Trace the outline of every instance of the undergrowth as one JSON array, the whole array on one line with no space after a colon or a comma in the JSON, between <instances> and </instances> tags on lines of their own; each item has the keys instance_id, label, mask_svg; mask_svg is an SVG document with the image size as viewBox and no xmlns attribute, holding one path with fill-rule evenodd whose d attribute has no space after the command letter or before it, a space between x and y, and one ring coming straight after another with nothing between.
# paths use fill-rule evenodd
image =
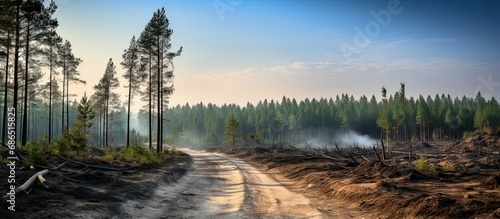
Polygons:
<instances>
[{"instance_id":1,"label":"undergrowth","mask_svg":"<svg viewBox=\"0 0 500 219\"><path fill-rule=\"evenodd\" d=\"M139 164L143 165L148 164L152 164L157 165L162 163L174 156L182 154L180 150L173 148L166 150L159 154L154 151L147 148L140 146L134 145L127 148L124 148L120 150L108 148L104 150L105 154L102 159L109 162L115 161L115 160L132 162L134 164Z\"/></svg>"},{"instance_id":2,"label":"undergrowth","mask_svg":"<svg viewBox=\"0 0 500 219\"><path fill-rule=\"evenodd\" d=\"M415 167L416 170L423 173L431 175L435 175L437 172L437 171L436 167L427 161L428 160L423 157L419 157L421 158L416 162Z\"/></svg>"},{"instance_id":3,"label":"undergrowth","mask_svg":"<svg viewBox=\"0 0 500 219\"><path fill-rule=\"evenodd\" d=\"M44 140L45 139L42 138L34 140L28 142L22 149L27 150L28 154L25 158L24 162L26 166L30 166L34 164L39 164L43 165L48 163L47 156L44 150L45 146Z\"/></svg>"}]
</instances>

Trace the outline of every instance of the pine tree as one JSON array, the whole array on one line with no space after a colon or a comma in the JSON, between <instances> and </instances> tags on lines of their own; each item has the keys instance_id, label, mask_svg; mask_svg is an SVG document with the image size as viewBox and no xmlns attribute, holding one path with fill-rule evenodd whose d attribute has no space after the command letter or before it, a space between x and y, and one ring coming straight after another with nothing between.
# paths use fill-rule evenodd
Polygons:
<instances>
[{"instance_id":1,"label":"pine tree","mask_svg":"<svg viewBox=\"0 0 500 219\"><path fill-rule=\"evenodd\" d=\"M5 131L7 127L8 91L9 83L8 85L9 73L9 64L11 53L11 48L17 45L13 45L12 38L14 33L16 29L15 21L16 15L16 2L8 1L0 1L0 8L2 8L0 15L0 48L2 48L2 51L0 51L0 60L5 62L5 67L3 76L4 78L3 83L4 81L3 104L2 139L2 145L6 145L6 137L7 131Z\"/></svg>"},{"instance_id":2,"label":"pine tree","mask_svg":"<svg viewBox=\"0 0 500 219\"><path fill-rule=\"evenodd\" d=\"M86 82L78 78L79 74L77 67L81 64L82 60L74 56L72 52L72 47L69 41L65 40L64 44L61 45L58 49L60 58L57 63L62 67L63 82L62 103L62 109L61 113L62 119L62 129L69 130L69 83L71 82L76 83L80 83L85 84Z\"/></svg>"},{"instance_id":3,"label":"pine tree","mask_svg":"<svg viewBox=\"0 0 500 219\"><path fill-rule=\"evenodd\" d=\"M133 95L139 90L141 82L146 77L138 73L139 61L138 50L138 46L134 35L130 43L129 48L125 50L124 54L122 56L123 60L120 64L128 71L122 76L129 81L127 88L128 88L127 115L126 147L129 147L130 141L130 114L131 102Z\"/></svg>"},{"instance_id":4,"label":"pine tree","mask_svg":"<svg viewBox=\"0 0 500 219\"><path fill-rule=\"evenodd\" d=\"M85 93L77 108L78 112L77 119L78 119L73 126L71 130L71 142L70 144L73 149L77 151L85 150L88 147L89 143L90 134L89 130L93 125L92 119L95 117L95 113L93 109L89 100L87 98Z\"/></svg>"},{"instance_id":5,"label":"pine tree","mask_svg":"<svg viewBox=\"0 0 500 219\"><path fill-rule=\"evenodd\" d=\"M62 38L56 33L55 29L57 28L58 24L57 19L50 19L46 21L47 29L43 35L43 42L47 48L43 51L44 55L48 57L49 79L48 86L49 92L48 97L49 101L48 112L48 141L50 145L52 139L53 131L53 109L54 95L58 90L54 91L53 87L54 87L55 80L54 76L58 75L54 68L58 67L57 63L58 55L56 49L61 46L62 42ZM50 18L55 12L58 8L54 0L52 0L49 5L47 9L45 10L46 16Z\"/></svg>"},{"instance_id":6,"label":"pine tree","mask_svg":"<svg viewBox=\"0 0 500 219\"><path fill-rule=\"evenodd\" d=\"M457 116L452 107L448 107L445 117L445 121L444 121L450 129L453 136L453 130L455 130L458 124L457 121Z\"/></svg>"},{"instance_id":7,"label":"pine tree","mask_svg":"<svg viewBox=\"0 0 500 219\"><path fill-rule=\"evenodd\" d=\"M167 19L165 9L161 8L156 11L150 21L146 26L139 41L141 46L148 54L149 72L149 81L147 90L149 98L149 102L148 106L150 111L150 126L152 125L151 116L152 118L151 110L153 106L151 102L153 98L152 92L156 91L157 123L157 153L162 151L164 115L163 117L164 106L168 103L169 96L174 92L172 81L173 77L173 58L181 55L182 47L176 52L168 52L171 48L171 44L170 40L173 30L169 28L169 20ZM151 144L152 131L150 127L150 148ZM155 58L154 62L153 64L153 58Z\"/></svg>"},{"instance_id":8,"label":"pine tree","mask_svg":"<svg viewBox=\"0 0 500 219\"><path fill-rule=\"evenodd\" d=\"M406 143L408 140L407 134L408 112L406 96L405 91L405 83L400 83L401 87L399 93L399 101L400 115L399 113L400 119L400 123L397 125L401 124L403 125L404 139Z\"/></svg>"},{"instance_id":9,"label":"pine tree","mask_svg":"<svg viewBox=\"0 0 500 219\"><path fill-rule=\"evenodd\" d=\"M390 132L392 128L392 125L390 119L388 106L387 95L387 91L385 87L382 87L383 107L382 111L381 111L377 121L377 124L382 128L384 132L386 137L387 147L387 151L390 151L390 145L389 140Z\"/></svg>"},{"instance_id":10,"label":"pine tree","mask_svg":"<svg viewBox=\"0 0 500 219\"><path fill-rule=\"evenodd\" d=\"M428 137L426 130L427 130L429 124L430 116L430 111L425 99L421 96L420 95L417 108L416 123L420 125L420 137L421 141L427 141Z\"/></svg>"},{"instance_id":11,"label":"pine tree","mask_svg":"<svg viewBox=\"0 0 500 219\"><path fill-rule=\"evenodd\" d=\"M235 145L241 142L240 137L242 136L242 132L239 131L240 123L235 114L232 114L229 118L228 123L225 130L224 134L228 136L228 138L225 142L225 144L230 144L231 146L231 150L234 151L234 150Z\"/></svg>"},{"instance_id":12,"label":"pine tree","mask_svg":"<svg viewBox=\"0 0 500 219\"><path fill-rule=\"evenodd\" d=\"M119 86L119 82L116 76L116 68L112 60L113 59L109 59L105 72L103 76L100 80L98 84L94 86L94 90L96 90L96 97L99 98L97 101L103 103L102 110L103 117L102 121L103 135L103 142L105 147L109 147L109 133L110 127L109 123L110 121L109 117L110 113L110 106L112 107L117 105L119 100L118 99L118 94L112 91Z\"/></svg>"}]
</instances>

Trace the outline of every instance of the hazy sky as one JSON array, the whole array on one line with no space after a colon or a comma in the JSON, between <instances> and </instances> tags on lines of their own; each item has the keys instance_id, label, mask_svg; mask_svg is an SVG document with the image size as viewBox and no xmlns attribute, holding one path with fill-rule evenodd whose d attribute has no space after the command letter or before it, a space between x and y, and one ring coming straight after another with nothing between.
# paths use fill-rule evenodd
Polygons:
<instances>
[{"instance_id":1,"label":"hazy sky","mask_svg":"<svg viewBox=\"0 0 500 219\"><path fill-rule=\"evenodd\" d=\"M71 89L80 94L94 92L92 88L103 74L109 57L114 60L120 77L126 71L119 65L123 51L127 48L132 35L138 36L158 8L165 7L171 28L175 31L172 37L173 50L184 46L183 54L175 60L175 92L171 99L172 104L211 102L216 104L233 103L244 105L248 102L255 103L264 99L281 99L283 95L300 100L307 98L333 97L345 92L355 96L375 94L380 101L380 88L385 85L391 95L398 90L400 81L406 83L408 96L444 94L474 96L480 90L486 98L493 96L500 100L500 41L500 2L491 0L463 1L384 0L380 1L342 0L211 0L202 1L186 0L56 0L59 6L56 16L60 22L59 33L72 43L75 55L84 60L79 69L87 85Z\"/></svg>"}]
</instances>

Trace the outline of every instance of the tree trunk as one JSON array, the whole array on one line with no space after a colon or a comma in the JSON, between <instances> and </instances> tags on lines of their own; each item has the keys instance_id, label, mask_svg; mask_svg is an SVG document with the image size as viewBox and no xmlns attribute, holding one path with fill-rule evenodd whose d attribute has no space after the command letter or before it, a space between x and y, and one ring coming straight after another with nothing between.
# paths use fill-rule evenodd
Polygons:
<instances>
[{"instance_id":1,"label":"tree trunk","mask_svg":"<svg viewBox=\"0 0 500 219\"><path fill-rule=\"evenodd\" d=\"M19 80L18 76L19 64L19 54L20 34L20 1L17 1L16 10L16 40L15 47L14 68L14 85L13 104L14 112L17 118L18 111L18 107L17 103L18 99L18 93L19 85L18 80ZM16 124L14 128L15 133L17 134L18 129Z\"/></svg>"},{"instance_id":2,"label":"tree trunk","mask_svg":"<svg viewBox=\"0 0 500 219\"><path fill-rule=\"evenodd\" d=\"M69 107L69 71L68 74L66 78L66 112L67 110L66 115L66 131L69 132L69 112L70 114Z\"/></svg>"},{"instance_id":3,"label":"tree trunk","mask_svg":"<svg viewBox=\"0 0 500 219\"><path fill-rule=\"evenodd\" d=\"M64 133L65 128L64 123L65 125L64 117L65 111L64 107L65 97L65 88L66 82L65 84L66 78L66 60L64 56L63 59L64 57L63 63L63 67L62 71L63 77L63 87L62 92L61 107L62 105L61 118L62 122L61 123L61 133Z\"/></svg>"},{"instance_id":4,"label":"tree trunk","mask_svg":"<svg viewBox=\"0 0 500 219\"><path fill-rule=\"evenodd\" d=\"M157 55L157 111L158 109L157 116L158 116L157 121L158 119L157 128L157 153L161 153L161 148L162 146L160 142L162 133L161 132L161 121L159 121L161 118L161 85L160 81L161 75L160 56L161 49L160 48L160 39L158 35L157 40L157 50L158 48Z\"/></svg>"},{"instance_id":5,"label":"tree trunk","mask_svg":"<svg viewBox=\"0 0 500 219\"><path fill-rule=\"evenodd\" d=\"M159 113L160 117L159 116L160 132L160 139L161 151L163 151L163 140L164 132L163 134L164 129L163 118L163 108L164 100L163 102L164 95L163 86L163 55L161 55L159 60L160 62L159 80L160 88L159 86L160 96L159 95L160 102L159 100L160 104L159 110L160 109ZM163 48L163 45L160 47ZM160 43L163 44L163 43L164 42Z\"/></svg>"},{"instance_id":6,"label":"tree trunk","mask_svg":"<svg viewBox=\"0 0 500 219\"><path fill-rule=\"evenodd\" d=\"M6 52L5 81L4 97L3 114L3 120L2 125L3 123L2 140L2 144L5 145L6 136L7 130L7 114L8 108L7 110L8 100L8 74L9 66L10 46L11 41L10 36L10 32L8 28L7 31L7 41Z\"/></svg>"},{"instance_id":7,"label":"tree trunk","mask_svg":"<svg viewBox=\"0 0 500 219\"><path fill-rule=\"evenodd\" d=\"M27 121L27 117L28 113L27 109L28 103L28 81L29 61L29 51L30 31L30 25L29 20L28 18L27 28L26 39L25 64L24 93L23 115L22 129L22 133L21 146L25 146L27 142L27 128L28 130Z\"/></svg>"},{"instance_id":8,"label":"tree trunk","mask_svg":"<svg viewBox=\"0 0 500 219\"><path fill-rule=\"evenodd\" d=\"M128 97L128 101L127 118L127 130L126 145L127 149L129 147L130 137L130 115L131 99L132 81L132 66L129 70L129 84Z\"/></svg>"},{"instance_id":9,"label":"tree trunk","mask_svg":"<svg viewBox=\"0 0 500 219\"><path fill-rule=\"evenodd\" d=\"M149 119L149 149L152 150L152 109L152 51L150 47L149 52Z\"/></svg>"},{"instance_id":10,"label":"tree trunk","mask_svg":"<svg viewBox=\"0 0 500 219\"><path fill-rule=\"evenodd\" d=\"M108 147L109 130L108 131L109 125L109 92L109 88L107 88L108 90L106 92L106 99L105 110L104 117L105 115L104 123L105 121L104 132L104 140L105 138L104 146L107 147Z\"/></svg>"},{"instance_id":11,"label":"tree trunk","mask_svg":"<svg viewBox=\"0 0 500 219\"><path fill-rule=\"evenodd\" d=\"M50 145L52 138L52 123L53 119L52 104L52 96L53 96L52 92L52 88L53 76L52 78L53 72L53 42L51 37L50 39L50 46L49 51L50 49L49 66L49 116L48 121L49 119L48 128L48 142Z\"/></svg>"}]
</instances>

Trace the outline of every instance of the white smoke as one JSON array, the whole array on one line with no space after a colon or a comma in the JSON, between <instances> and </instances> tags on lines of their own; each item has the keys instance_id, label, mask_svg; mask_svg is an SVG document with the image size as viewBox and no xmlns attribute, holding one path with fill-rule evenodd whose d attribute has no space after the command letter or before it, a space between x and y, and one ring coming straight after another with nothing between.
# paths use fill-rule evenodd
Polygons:
<instances>
[{"instance_id":1,"label":"white smoke","mask_svg":"<svg viewBox=\"0 0 500 219\"><path fill-rule=\"evenodd\" d=\"M306 144L314 148L325 148L325 147L330 149L335 147L335 144L340 147L350 147L354 146L365 147L370 147L377 144L377 140L372 138L367 135L362 135L352 130L345 131L337 131L334 135L329 137L327 142L326 140L311 136L306 140ZM299 147L306 146L299 144Z\"/></svg>"},{"instance_id":2,"label":"white smoke","mask_svg":"<svg viewBox=\"0 0 500 219\"><path fill-rule=\"evenodd\" d=\"M131 130L133 129L140 133L140 135L147 135L148 133L148 124L141 124L139 121L138 116L137 118L137 113L132 113L131 115L130 122Z\"/></svg>"},{"instance_id":3,"label":"white smoke","mask_svg":"<svg viewBox=\"0 0 500 219\"><path fill-rule=\"evenodd\" d=\"M335 134L332 140L333 142L337 143L339 147L348 147L356 145L361 147L363 146L370 147L375 144L377 144L377 140L376 140L372 138L367 135L361 135L355 131L349 130L345 132L339 132Z\"/></svg>"}]
</instances>

